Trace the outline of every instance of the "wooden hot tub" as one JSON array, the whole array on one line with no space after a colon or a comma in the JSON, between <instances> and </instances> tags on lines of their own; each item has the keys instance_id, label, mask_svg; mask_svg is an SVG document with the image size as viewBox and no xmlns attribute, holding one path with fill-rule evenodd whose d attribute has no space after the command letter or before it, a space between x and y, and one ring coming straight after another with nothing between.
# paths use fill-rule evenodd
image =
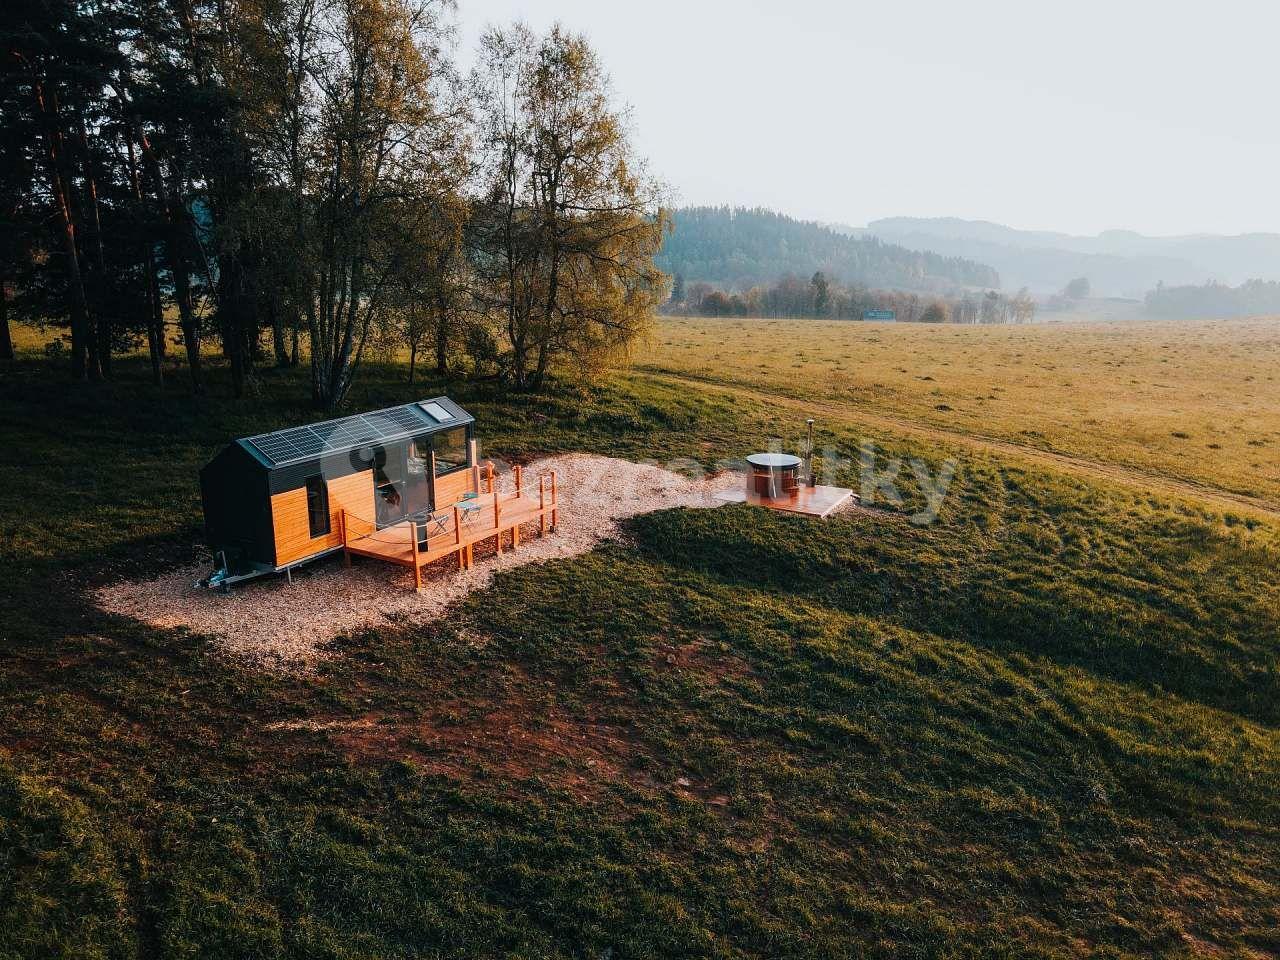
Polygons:
<instances>
[{"instance_id":1,"label":"wooden hot tub","mask_svg":"<svg viewBox=\"0 0 1280 960\"><path fill-rule=\"evenodd\" d=\"M801 458L789 454L775 453L758 453L747 456L746 461L750 469L749 491L762 498L775 499L796 496L799 485L799 474L802 463Z\"/></svg>"}]
</instances>

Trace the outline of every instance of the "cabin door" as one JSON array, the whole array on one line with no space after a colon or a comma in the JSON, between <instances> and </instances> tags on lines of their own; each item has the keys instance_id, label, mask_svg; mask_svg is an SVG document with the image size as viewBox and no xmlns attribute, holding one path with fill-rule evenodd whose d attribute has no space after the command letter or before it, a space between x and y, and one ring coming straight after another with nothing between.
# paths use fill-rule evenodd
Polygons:
<instances>
[{"instance_id":1,"label":"cabin door","mask_svg":"<svg viewBox=\"0 0 1280 960\"><path fill-rule=\"evenodd\" d=\"M433 506L431 478L431 451L429 438L409 440L406 446L406 479L404 492L406 513L411 515L430 511Z\"/></svg>"},{"instance_id":2,"label":"cabin door","mask_svg":"<svg viewBox=\"0 0 1280 960\"><path fill-rule=\"evenodd\" d=\"M376 521L379 527L391 525L400 521L407 515L406 486L406 473L403 447L376 448L373 465L375 494Z\"/></svg>"}]
</instances>

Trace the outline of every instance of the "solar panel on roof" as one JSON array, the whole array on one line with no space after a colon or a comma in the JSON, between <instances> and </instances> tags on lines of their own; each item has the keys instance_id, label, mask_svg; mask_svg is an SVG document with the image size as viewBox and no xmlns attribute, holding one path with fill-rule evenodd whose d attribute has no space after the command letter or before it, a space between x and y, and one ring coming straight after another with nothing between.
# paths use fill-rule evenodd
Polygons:
<instances>
[{"instance_id":1,"label":"solar panel on roof","mask_svg":"<svg viewBox=\"0 0 1280 960\"><path fill-rule=\"evenodd\" d=\"M381 438L381 432L361 418L353 418L349 420L341 421L334 425L326 440L326 448L331 449L338 447L357 445Z\"/></svg>"},{"instance_id":2,"label":"solar panel on roof","mask_svg":"<svg viewBox=\"0 0 1280 960\"><path fill-rule=\"evenodd\" d=\"M253 438L250 442L272 461L277 463L311 456L320 451L321 440L308 427L301 427Z\"/></svg>"},{"instance_id":3,"label":"solar panel on roof","mask_svg":"<svg viewBox=\"0 0 1280 960\"><path fill-rule=\"evenodd\" d=\"M372 419L376 421L387 421L401 428L412 430L423 425L423 418L410 407L401 407L383 411L373 415L368 415L367 419Z\"/></svg>"},{"instance_id":4,"label":"solar panel on roof","mask_svg":"<svg viewBox=\"0 0 1280 960\"><path fill-rule=\"evenodd\" d=\"M434 423L443 423L460 419L439 403L432 401L398 407L311 425L291 428L247 438L248 442L273 466L280 466L317 457L326 453L350 450L372 443L394 441L410 436L424 428L430 429Z\"/></svg>"},{"instance_id":5,"label":"solar panel on roof","mask_svg":"<svg viewBox=\"0 0 1280 960\"><path fill-rule=\"evenodd\" d=\"M317 434L308 427L289 431L288 436L301 456L312 456L320 452L323 447L323 441Z\"/></svg>"}]
</instances>

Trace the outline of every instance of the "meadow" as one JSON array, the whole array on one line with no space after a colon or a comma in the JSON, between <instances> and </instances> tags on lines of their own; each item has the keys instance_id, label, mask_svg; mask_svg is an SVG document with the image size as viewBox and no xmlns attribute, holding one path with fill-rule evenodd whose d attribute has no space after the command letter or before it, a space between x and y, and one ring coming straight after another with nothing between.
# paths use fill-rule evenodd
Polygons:
<instances>
[{"instance_id":1,"label":"meadow","mask_svg":"<svg viewBox=\"0 0 1280 960\"><path fill-rule=\"evenodd\" d=\"M924 427L959 436L992 439L1032 450L1052 452L1104 467L1126 468L1156 482L1172 479L1280 505L1280 319L988 326L662 318L640 368L657 374L750 388L848 408L870 422L874 414L889 428Z\"/></svg>"},{"instance_id":2,"label":"meadow","mask_svg":"<svg viewBox=\"0 0 1280 960\"><path fill-rule=\"evenodd\" d=\"M582 557L512 570L435 624L400 620L336 640L333 658L312 674L264 674L214 654L208 639L104 614L86 598L90 588L188 563L201 536L196 470L228 438L313 418L299 374L265 372L252 400L229 402L225 370L213 363L213 395L197 403L177 380L157 392L139 358L121 361L116 383L70 386L33 344L0 380L0 956L100 958L387 957L1262 957L1280 954L1280 521L1265 509L1224 508L1212 491L1274 497L1248 463L1275 464L1274 400L1266 388L1269 327L1252 324L1232 363L1213 325L1165 330L1154 342L1120 330L1082 330L1077 351L1043 329L959 330L665 321L653 354L597 385L511 396L482 383L431 381L410 389L399 363L369 367L352 401L360 409L448 391L477 416L488 451L514 459L569 449L651 459L738 457L775 435L796 443L807 407L821 408L819 443L850 452L873 430L882 455L961 464L936 524L909 522L924 500L910 472L901 477L905 501L817 522L738 507L660 512L629 521L623 536ZM1063 410L1098 369L1134 388L1125 398L1102 390L1092 403L1160 435L1169 400L1158 383L1179 384L1198 444L1238 382L1258 415L1216 468L1197 470L1179 446L1099 424L1070 428ZM1081 459L1191 478L1169 496L1072 461L1022 457L1049 443Z\"/></svg>"}]
</instances>

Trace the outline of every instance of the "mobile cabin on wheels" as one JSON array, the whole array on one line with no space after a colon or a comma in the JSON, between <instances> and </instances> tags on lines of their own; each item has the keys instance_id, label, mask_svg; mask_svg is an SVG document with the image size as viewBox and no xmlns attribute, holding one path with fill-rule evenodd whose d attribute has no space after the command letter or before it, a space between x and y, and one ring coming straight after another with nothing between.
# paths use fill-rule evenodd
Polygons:
<instances>
[{"instance_id":1,"label":"mobile cabin on wheels","mask_svg":"<svg viewBox=\"0 0 1280 960\"><path fill-rule=\"evenodd\" d=\"M431 515L480 493L473 417L446 396L428 400L235 440L202 469L200 478L206 533L219 568L202 585L226 587L232 582L265 573L287 571L299 564L344 548L344 526L357 523L372 531Z\"/></svg>"}]
</instances>

